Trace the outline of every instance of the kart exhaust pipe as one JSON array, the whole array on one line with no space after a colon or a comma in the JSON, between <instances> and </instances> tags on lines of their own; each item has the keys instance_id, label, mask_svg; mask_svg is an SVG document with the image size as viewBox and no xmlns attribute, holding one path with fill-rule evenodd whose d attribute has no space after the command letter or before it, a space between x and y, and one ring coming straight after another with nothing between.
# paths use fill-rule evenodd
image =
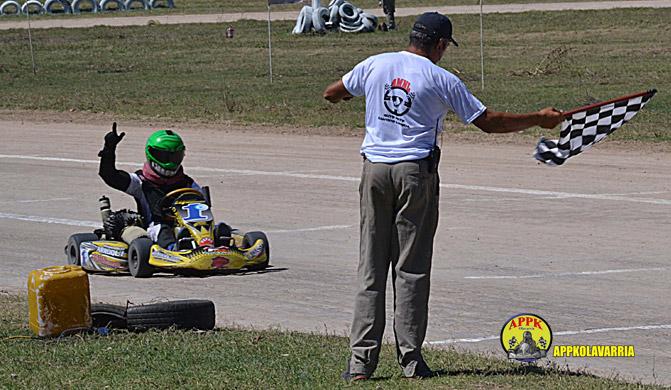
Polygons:
<instances>
[{"instance_id":1,"label":"kart exhaust pipe","mask_svg":"<svg viewBox=\"0 0 671 390\"><path fill-rule=\"evenodd\" d=\"M100 208L102 223L104 224L105 222L109 217L111 213L111 206L110 199L107 197L103 195L99 200Z\"/></svg>"}]
</instances>

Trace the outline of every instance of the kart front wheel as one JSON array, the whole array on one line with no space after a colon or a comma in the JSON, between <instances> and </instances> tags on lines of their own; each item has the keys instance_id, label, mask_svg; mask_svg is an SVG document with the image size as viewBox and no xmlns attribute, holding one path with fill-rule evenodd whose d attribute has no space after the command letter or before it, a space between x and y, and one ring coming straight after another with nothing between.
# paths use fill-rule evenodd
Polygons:
<instances>
[{"instance_id":1,"label":"kart front wheel","mask_svg":"<svg viewBox=\"0 0 671 390\"><path fill-rule=\"evenodd\" d=\"M149 263L150 254L153 241L146 237L141 237L132 241L129 247L128 258L128 262L129 270L132 276L138 278L144 278L152 276L153 272L153 268Z\"/></svg>"},{"instance_id":2,"label":"kart front wheel","mask_svg":"<svg viewBox=\"0 0 671 390\"><path fill-rule=\"evenodd\" d=\"M259 239L263 241L264 245L264 251L266 256L266 260L264 262L248 266L246 268L251 271L257 271L266 269L269 265L270 253L270 249L269 242L265 233L258 231L252 231L254 232L249 232L244 235L242 243L242 248L247 249L253 246Z\"/></svg>"},{"instance_id":3,"label":"kart front wheel","mask_svg":"<svg viewBox=\"0 0 671 390\"><path fill-rule=\"evenodd\" d=\"M68 264L81 266L81 260L80 245L85 242L97 241L99 238L96 234L92 233L77 233L79 234L74 234L69 237L68 242L65 248L65 253L67 257Z\"/></svg>"}]
</instances>

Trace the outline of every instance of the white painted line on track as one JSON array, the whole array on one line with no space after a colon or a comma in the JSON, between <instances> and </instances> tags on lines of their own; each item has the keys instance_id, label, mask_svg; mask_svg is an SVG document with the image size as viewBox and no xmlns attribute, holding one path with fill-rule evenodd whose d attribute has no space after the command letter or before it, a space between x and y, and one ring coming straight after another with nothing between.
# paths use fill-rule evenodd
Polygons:
<instances>
[{"instance_id":1,"label":"white painted line on track","mask_svg":"<svg viewBox=\"0 0 671 390\"><path fill-rule=\"evenodd\" d=\"M440 186L444 188L471 191L478 191L500 193L511 193L544 197L569 198L573 198L641 203L661 205L671 205L671 199L641 198L602 194L586 194L516 188L509 188L485 186L450 184L441 184ZM232 173L248 175L257 175L287 177L307 179L339 181L358 182L361 178L355 177L299 173L271 171L228 169L204 167L189 167L189 171ZM90 160L54 157L19 155L14 155L0 154L0 158L9 159L19 159L58 162L67 162L91 164L99 165L99 160ZM117 165L126 166L140 167L142 163L124 162L117 162Z\"/></svg>"},{"instance_id":2,"label":"white painted line on track","mask_svg":"<svg viewBox=\"0 0 671 390\"><path fill-rule=\"evenodd\" d=\"M317 231L331 230L346 229L354 227L356 225L332 225L328 226L323 226L308 228L291 229L275 230L267 230L266 233L270 233L274 234L285 233L308 232Z\"/></svg>"},{"instance_id":3,"label":"white painted line on track","mask_svg":"<svg viewBox=\"0 0 671 390\"><path fill-rule=\"evenodd\" d=\"M617 269L594 271L570 272L551 273L523 275L500 275L478 276L465 276L464 279L494 279L498 280L503 279L521 279L544 278L548 278L570 276L584 276L591 275L614 274L619 273L642 272L663 271L667 271L671 268L665 267L658 267L654 268L646 268L624 269Z\"/></svg>"},{"instance_id":4,"label":"white painted line on track","mask_svg":"<svg viewBox=\"0 0 671 390\"><path fill-rule=\"evenodd\" d=\"M32 222L46 223L51 224L59 224L71 226L90 227L98 228L101 227L101 222L68 219L18 214L0 212L0 219L8 219ZM278 234L285 233L289 233L306 232L345 229L354 227L354 225L330 225L326 226L320 226L308 228L289 229L277 230L267 230L266 233Z\"/></svg>"},{"instance_id":5,"label":"white painted line on track","mask_svg":"<svg viewBox=\"0 0 671 390\"><path fill-rule=\"evenodd\" d=\"M97 222L89 221L47 217L6 213L0 212L0 219L10 219L23 221L44 223L51 224L59 224L72 226L89 227L99 228L102 222Z\"/></svg>"},{"instance_id":6,"label":"white painted line on track","mask_svg":"<svg viewBox=\"0 0 671 390\"><path fill-rule=\"evenodd\" d=\"M571 331L567 331L553 332L553 336L564 336L586 334L590 334L614 332L621 332L641 330L654 330L671 329L671 324L664 324L660 325L646 325L627 327L620 327L600 328ZM498 340L500 336L496 335L497 336L488 336L468 338L449 339L436 341L425 342L426 345L445 345L463 343L476 343L485 341Z\"/></svg>"},{"instance_id":7,"label":"white painted line on track","mask_svg":"<svg viewBox=\"0 0 671 390\"><path fill-rule=\"evenodd\" d=\"M64 197L60 198L39 199L31 200L20 200L4 201L0 201L0 204L4 204L23 203L31 203L48 202L63 201L68 200L72 200L75 198L67 197Z\"/></svg>"}]
</instances>

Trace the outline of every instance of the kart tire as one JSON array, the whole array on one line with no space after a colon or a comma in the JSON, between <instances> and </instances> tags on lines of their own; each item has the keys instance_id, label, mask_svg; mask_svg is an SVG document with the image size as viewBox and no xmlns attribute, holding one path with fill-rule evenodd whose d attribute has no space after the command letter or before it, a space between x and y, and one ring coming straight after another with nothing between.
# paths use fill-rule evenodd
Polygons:
<instances>
[{"instance_id":1,"label":"kart tire","mask_svg":"<svg viewBox=\"0 0 671 390\"><path fill-rule=\"evenodd\" d=\"M131 275L136 278L144 278L152 276L154 269L149 263L150 254L153 241L146 237L141 237L132 241L129 247L128 256L128 264Z\"/></svg>"},{"instance_id":2,"label":"kart tire","mask_svg":"<svg viewBox=\"0 0 671 390\"><path fill-rule=\"evenodd\" d=\"M92 233L77 233L79 234L74 234L69 237L68 242L65 248L65 253L67 257L68 264L74 265L81 266L81 258L80 247L82 243L87 242L96 241L100 239L96 234Z\"/></svg>"},{"instance_id":3,"label":"kart tire","mask_svg":"<svg viewBox=\"0 0 671 390\"><path fill-rule=\"evenodd\" d=\"M258 264L247 266L247 270L253 271L257 271L265 269L269 266L270 254L270 249L269 242L265 233L258 231L247 232L243 237L242 246L243 250L249 248L260 239L264 241L264 247L266 255L266 261Z\"/></svg>"},{"instance_id":4,"label":"kart tire","mask_svg":"<svg viewBox=\"0 0 671 390\"><path fill-rule=\"evenodd\" d=\"M178 300L152 304L127 307L127 321L128 329L132 331L142 331L150 329L166 329L171 327L188 330L192 329L205 330L210 330L214 328L215 322L215 307L213 302L208 300Z\"/></svg>"},{"instance_id":5,"label":"kart tire","mask_svg":"<svg viewBox=\"0 0 671 390\"><path fill-rule=\"evenodd\" d=\"M230 246L232 235L232 228L227 224L223 222L219 222L215 227L214 232L215 246L219 247L223 245ZM222 242L222 238L227 238L227 242Z\"/></svg>"},{"instance_id":6,"label":"kart tire","mask_svg":"<svg viewBox=\"0 0 671 390\"><path fill-rule=\"evenodd\" d=\"M126 307L122 306L107 304L91 304L92 328L99 328L104 327L116 329L127 329L127 320Z\"/></svg>"}]
</instances>

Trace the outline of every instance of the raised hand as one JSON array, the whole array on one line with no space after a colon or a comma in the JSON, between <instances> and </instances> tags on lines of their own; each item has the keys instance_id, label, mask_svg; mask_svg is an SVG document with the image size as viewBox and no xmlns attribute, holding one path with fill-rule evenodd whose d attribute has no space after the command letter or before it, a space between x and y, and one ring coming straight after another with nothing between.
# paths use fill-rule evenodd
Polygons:
<instances>
[{"instance_id":1,"label":"raised hand","mask_svg":"<svg viewBox=\"0 0 671 390\"><path fill-rule=\"evenodd\" d=\"M105 146L104 144L105 149L115 150L118 143L122 140L125 135L125 131L119 134L117 132L117 124L115 121L112 126L112 131L108 132L104 138Z\"/></svg>"}]
</instances>

